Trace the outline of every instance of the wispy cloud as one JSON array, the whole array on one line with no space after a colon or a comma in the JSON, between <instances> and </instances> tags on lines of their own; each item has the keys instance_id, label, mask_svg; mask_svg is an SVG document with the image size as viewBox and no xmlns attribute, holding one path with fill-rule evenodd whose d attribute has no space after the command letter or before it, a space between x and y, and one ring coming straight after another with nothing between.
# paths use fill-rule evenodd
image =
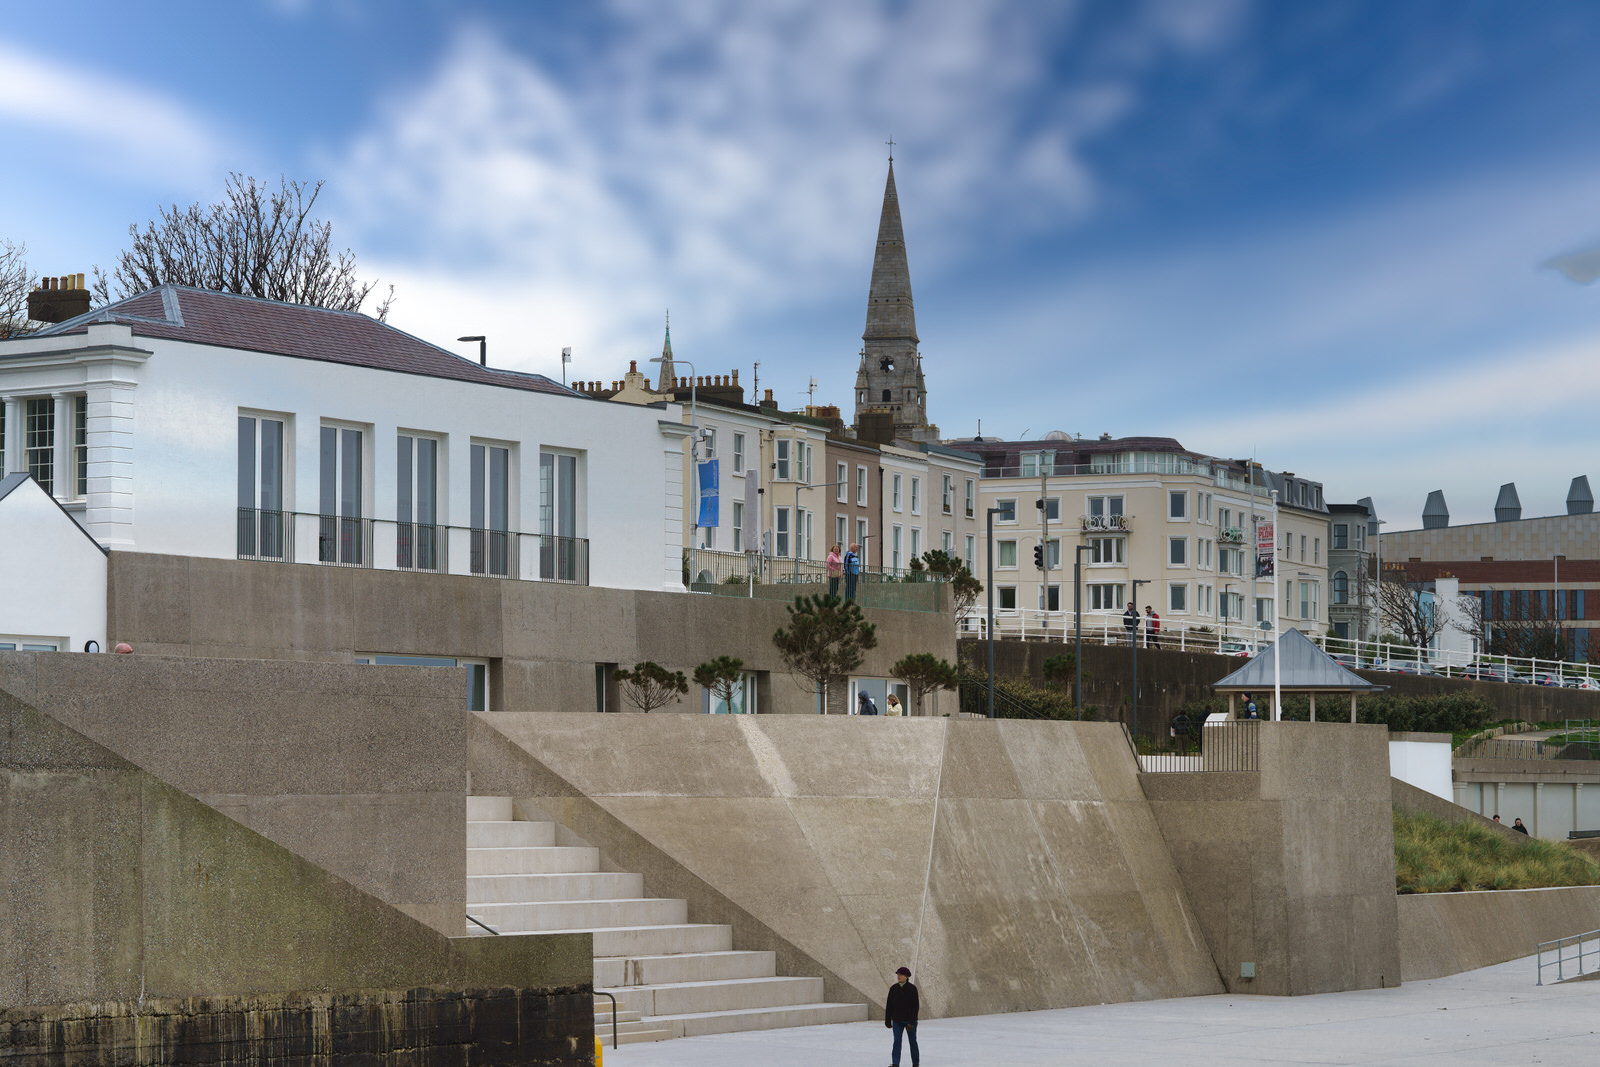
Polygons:
<instances>
[{"instance_id":1,"label":"wispy cloud","mask_svg":"<svg viewBox=\"0 0 1600 1067\"><path fill-rule=\"evenodd\" d=\"M779 308L793 308L864 286L888 137L899 142L901 191L914 190L913 253L922 272L967 252L979 226L988 239L1068 224L1094 205L1098 189L1082 147L1137 106L1139 73L1165 50L1210 48L1220 29L1179 6L1156 5L1140 30L1151 47L1082 83L1064 82L1050 68L1053 44L1072 31L1074 8L983 1L938 5L843 2L707 3L618 2L610 7L603 47L556 71L480 25L461 30L423 82L392 98L337 162L346 220L375 238L403 227L405 238L387 241L383 273L406 282L396 319L426 333L460 321L462 293L476 293L486 324L546 359L564 344L636 351L658 335L661 310L669 303L703 335ZM993 222L995 203L1011 206Z\"/></svg>"},{"instance_id":2,"label":"wispy cloud","mask_svg":"<svg viewBox=\"0 0 1600 1067\"><path fill-rule=\"evenodd\" d=\"M52 146L59 152L73 154L85 167L125 177L130 175L187 189L198 176L210 177L224 155L222 139L201 115L175 98L145 88L138 81L66 64L0 41L0 123L27 132L16 140Z\"/></svg>"}]
</instances>

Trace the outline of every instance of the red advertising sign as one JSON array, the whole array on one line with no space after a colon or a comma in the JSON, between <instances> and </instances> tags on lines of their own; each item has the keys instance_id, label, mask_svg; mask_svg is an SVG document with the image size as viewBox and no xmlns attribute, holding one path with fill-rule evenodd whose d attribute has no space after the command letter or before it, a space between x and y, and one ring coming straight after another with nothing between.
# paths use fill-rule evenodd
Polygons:
<instances>
[{"instance_id":1,"label":"red advertising sign","mask_svg":"<svg viewBox=\"0 0 1600 1067\"><path fill-rule=\"evenodd\" d=\"M1256 577L1269 577L1275 575L1275 551L1276 545L1275 522L1269 521L1258 521L1256 527Z\"/></svg>"}]
</instances>

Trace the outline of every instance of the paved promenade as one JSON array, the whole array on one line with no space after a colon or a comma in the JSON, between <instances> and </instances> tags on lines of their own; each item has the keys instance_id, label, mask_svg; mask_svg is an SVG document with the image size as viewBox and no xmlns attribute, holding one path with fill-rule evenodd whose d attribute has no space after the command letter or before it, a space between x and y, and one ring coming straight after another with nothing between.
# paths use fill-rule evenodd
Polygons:
<instances>
[{"instance_id":1,"label":"paved promenade","mask_svg":"<svg viewBox=\"0 0 1600 1067\"><path fill-rule=\"evenodd\" d=\"M1446 978L1408 984L1398 989L1295 997L1219 996L930 1021L920 1027L924 1067L1039 1067L1061 1065L1194 1067L1279 1064L1492 1065L1600 1063L1600 981L1537 987L1531 958ZM882 1067L889 1062L890 1036L881 1021L685 1039L605 1050L606 1067L813 1067Z\"/></svg>"}]
</instances>

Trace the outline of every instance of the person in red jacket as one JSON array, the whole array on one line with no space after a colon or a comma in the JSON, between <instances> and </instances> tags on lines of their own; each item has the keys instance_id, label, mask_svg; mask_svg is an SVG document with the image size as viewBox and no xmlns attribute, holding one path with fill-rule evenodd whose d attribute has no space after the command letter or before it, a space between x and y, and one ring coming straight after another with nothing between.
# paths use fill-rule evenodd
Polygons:
<instances>
[{"instance_id":1,"label":"person in red jacket","mask_svg":"<svg viewBox=\"0 0 1600 1067\"><path fill-rule=\"evenodd\" d=\"M912 1067L918 1067L919 1054L916 1033L919 1004L917 988L909 980L911 971L903 966L896 971L897 981L890 988L887 996L885 1014L885 1026L893 1030L892 1067L900 1067L902 1034L908 1038Z\"/></svg>"},{"instance_id":2,"label":"person in red jacket","mask_svg":"<svg viewBox=\"0 0 1600 1067\"><path fill-rule=\"evenodd\" d=\"M1146 605L1146 630L1147 646L1160 650L1160 615L1153 610L1153 605Z\"/></svg>"}]
</instances>

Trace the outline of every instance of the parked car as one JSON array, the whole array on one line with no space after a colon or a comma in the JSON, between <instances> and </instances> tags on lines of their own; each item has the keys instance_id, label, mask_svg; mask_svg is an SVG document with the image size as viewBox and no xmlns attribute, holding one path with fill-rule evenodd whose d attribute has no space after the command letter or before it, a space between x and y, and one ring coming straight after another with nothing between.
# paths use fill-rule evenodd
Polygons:
<instances>
[{"instance_id":1,"label":"parked car","mask_svg":"<svg viewBox=\"0 0 1600 1067\"><path fill-rule=\"evenodd\" d=\"M1567 676L1564 682L1564 687L1588 690L1600 690L1600 681L1586 676Z\"/></svg>"},{"instance_id":2,"label":"parked car","mask_svg":"<svg viewBox=\"0 0 1600 1067\"><path fill-rule=\"evenodd\" d=\"M1528 676L1527 681L1533 684L1546 686L1561 687L1565 685L1564 679L1558 674L1546 672L1542 672Z\"/></svg>"},{"instance_id":3,"label":"parked car","mask_svg":"<svg viewBox=\"0 0 1600 1067\"><path fill-rule=\"evenodd\" d=\"M1330 658L1350 670L1366 670L1373 669L1374 665L1371 661L1362 660L1354 654L1348 653L1329 653Z\"/></svg>"},{"instance_id":4,"label":"parked car","mask_svg":"<svg viewBox=\"0 0 1600 1067\"><path fill-rule=\"evenodd\" d=\"M1375 664L1372 669L1382 671L1415 675L1440 677L1441 675L1431 667L1417 661L1388 660Z\"/></svg>"},{"instance_id":5,"label":"parked car","mask_svg":"<svg viewBox=\"0 0 1600 1067\"><path fill-rule=\"evenodd\" d=\"M1220 641L1217 648L1217 654L1248 658L1254 654L1255 650L1253 646L1241 640L1233 639Z\"/></svg>"},{"instance_id":6,"label":"parked car","mask_svg":"<svg viewBox=\"0 0 1600 1067\"><path fill-rule=\"evenodd\" d=\"M1479 680L1496 681L1512 684L1531 684L1531 678L1503 664L1487 663L1476 663L1464 668L1461 672L1463 676Z\"/></svg>"}]
</instances>

